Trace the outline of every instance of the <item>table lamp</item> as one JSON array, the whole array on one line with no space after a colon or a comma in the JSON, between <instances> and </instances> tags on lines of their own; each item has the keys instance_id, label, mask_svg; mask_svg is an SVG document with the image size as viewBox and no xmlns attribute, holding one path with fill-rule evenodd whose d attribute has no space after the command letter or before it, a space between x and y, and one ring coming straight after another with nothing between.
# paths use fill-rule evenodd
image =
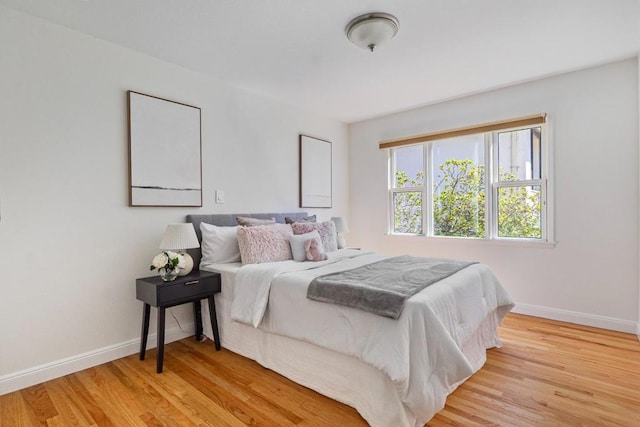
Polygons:
<instances>
[{"instance_id":1,"label":"table lamp","mask_svg":"<svg viewBox=\"0 0 640 427\"><path fill-rule=\"evenodd\" d=\"M331 220L334 224L336 229L337 237L337 245L338 249L342 249L346 247L346 242L344 238L341 234L349 231L346 219L342 217L332 217Z\"/></svg>"},{"instance_id":2,"label":"table lamp","mask_svg":"<svg viewBox=\"0 0 640 427\"><path fill-rule=\"evenodd\" d=\"M185 268L180 270L179 276L184 276L189 274L193 268L193 259L186 251L185 249L198 248L200 245L192 223L178 223L167 225L159 249L175 251L180 254L185 258Z\"/></svg>"}]
</instances>

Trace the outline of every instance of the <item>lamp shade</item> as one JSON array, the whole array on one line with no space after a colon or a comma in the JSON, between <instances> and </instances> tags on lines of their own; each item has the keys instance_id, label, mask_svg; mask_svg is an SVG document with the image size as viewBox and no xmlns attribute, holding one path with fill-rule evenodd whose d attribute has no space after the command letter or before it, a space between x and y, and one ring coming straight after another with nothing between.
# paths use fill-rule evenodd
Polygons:
<instances>
[{"instance_id":1,"label":"lamp shade","mask_svg":"<svg viewBox=\"0 0 640 427\"><path fill-rule=\"evenodd\" d=\"M338 233L345 233L349 231L348 225L346 219L343 217L332 217L331 220L335 225L336 231Z\"/></svg>"},{"instance_id":2,"label":"lamp shade","mask_svg":"<svg viewBox=\"0 0 640 427\"><path fill-rule=\"evenodd\" d=\"M166 250L182 250L200 247L199 242L192 223L179 223L175 224L168 224L160 244L160 248Z\"/></svg>"},{"instance_id":3,"label":"lamp shade","mask_svg":"<svg viewBox=\"0 0 640 427\"><path fill-rule=\"evenodd\" d=\"M376 47L385 43L390 40L398 33L399 23L395 16L385 13L380 13L376 12L363 15L352 20L347 26L345 31L348 39L356 45L364 49L367 49L373 52Z\"/></svg>"}]
</instances>

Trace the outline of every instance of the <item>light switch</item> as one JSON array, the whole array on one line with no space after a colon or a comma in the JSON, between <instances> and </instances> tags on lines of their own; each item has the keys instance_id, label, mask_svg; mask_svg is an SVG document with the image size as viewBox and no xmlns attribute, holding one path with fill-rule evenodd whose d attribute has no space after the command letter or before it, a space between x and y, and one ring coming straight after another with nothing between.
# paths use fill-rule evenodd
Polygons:
<instances>
[{"instance_id":1,"label":"light switch","mask_svg":"<svg viewBox=\"0 0 640 427\"><path fill-rule=\"evenodd\" d=\"M217 204L221 204L224 203L224 191L222 190L216 190L215 195L215 201Z\"/></svg>"}]
</instances>

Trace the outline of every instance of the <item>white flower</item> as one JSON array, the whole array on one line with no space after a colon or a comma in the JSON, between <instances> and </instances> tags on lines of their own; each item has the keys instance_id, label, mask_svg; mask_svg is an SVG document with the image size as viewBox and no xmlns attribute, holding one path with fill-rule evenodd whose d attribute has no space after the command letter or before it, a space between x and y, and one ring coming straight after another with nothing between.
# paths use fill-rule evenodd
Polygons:
<instances>
[{"instance_id":1,"label":"white flower","mask_svg":"<svg viewBox=\"0 0 640 427\"><path fill-rule=\"evenodd\" d=\"M155 256L152 262L152 266L158 269L165 267L165 266L169 261L167 254L166 256L164 252L160 254L156 256Z\"/></svg>"},{"instance_id":2,"label":"white flower","mask_svg":"<svg viewBox=\"0 0 640 427\"><path fill-rule=\"evenodd\" d=\"M177 267L181 269L184 269L186 266L186 260L184 256L180 254L177 254L178 262Z\"/></svg>"},{"instance_id":3,"label":"white flower","mask_svg":"<svg viewBox=\"0 0 640 427\"><path fill-rule=\"evenodd\" d=\"M176 270L176 272L186 267L186 260L183 255L170 250L166 250L161 253L154 258L150 267L150 270L159 269L163 269L167 271L171 271Z\"/></svg>"}]
</instances>

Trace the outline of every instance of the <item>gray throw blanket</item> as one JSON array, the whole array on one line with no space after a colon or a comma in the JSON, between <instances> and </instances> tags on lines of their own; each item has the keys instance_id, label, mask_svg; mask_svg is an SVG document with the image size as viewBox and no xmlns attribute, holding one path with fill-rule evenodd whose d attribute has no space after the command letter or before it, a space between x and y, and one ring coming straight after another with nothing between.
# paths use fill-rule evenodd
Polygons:
<instances>
[{"instance_id":1,"label":"gray throw blanket","mask_svg":"<svg viewBox=\"0 0 640 427\"><path fill-rule=\"evenodd\" d=\"M332 303L360 309L391 318L396 319L401 315L406 300L423 289L445 278L476 262L471 262L429 258L419 258L406 255L387 259L345 271L323 275L316 278L310 283L307 294L307 298L317 301Z\"/></svg>"}]
</instances>

